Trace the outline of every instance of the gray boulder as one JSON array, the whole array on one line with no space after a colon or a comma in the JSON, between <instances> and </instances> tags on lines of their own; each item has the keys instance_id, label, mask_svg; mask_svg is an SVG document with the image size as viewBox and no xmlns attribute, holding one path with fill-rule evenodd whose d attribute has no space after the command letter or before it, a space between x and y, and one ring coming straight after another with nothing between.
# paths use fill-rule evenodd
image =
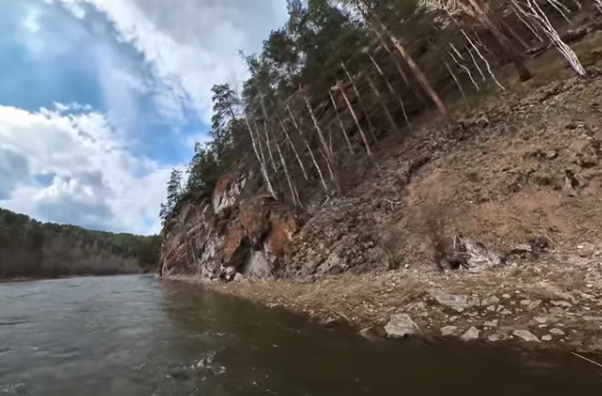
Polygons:
<instances>
[{"instance_id":1,"label":"gray boulder","mask_svg":"<svg viewBox=\"0 0 602 396\"><path fill-rule=\"evenodd\" d=\"M480 330L474 327L470 327L462 336L461 339L465 341L469 341L478 339L480 335Z\"/></svg>"},{"instance_id":2,"label":"gray boulder","mask_svg":"<svg viewBox=\"0 0 602 396\"><path fill-rule=\"evenodd\" d=\"M526 330L514 330L513 335L522 339L523 341L528 342L540 342L540 341L537 336Z\"/></svg>"},{"instance_id":3,"label":"gray boulder","mask_svg":"<svg viewBox=\"0 0 602 396\"><path fill-rule=\"evenodd\" d=\"M411 319L409 315L405 314L396 314L391 316L390 320L384 328L385 331L388 337L393 338L401 338L413 335L419 333L420 329L418 325Z\"/></svg>"}]
</instances>

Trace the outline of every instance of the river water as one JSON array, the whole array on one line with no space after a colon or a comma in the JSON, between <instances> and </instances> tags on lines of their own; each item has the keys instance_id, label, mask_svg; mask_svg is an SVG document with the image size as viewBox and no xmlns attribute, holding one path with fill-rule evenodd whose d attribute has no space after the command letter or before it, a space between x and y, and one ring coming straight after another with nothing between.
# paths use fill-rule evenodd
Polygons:
<instances>
[{"instance_id":1,"label":"river water","mask_svg":"<svg viewBox=\"0 0 602 396\"><path fill-rule=\"evenodd\" d=\"M207 292L196 286L158 280L150 276L119 276L115 277L54 280L0 285L0 395L89 396L283 395L287 396L332 395L489 395L535 396L596 395L602 391L602 372L594 366L571 356L535 356L500 350L469 348L464 345L438 345L413 342L370 343L344 329L333 330L311 324L305 319L278 309L266 309L244 301Z\"/></svg>"}]
</instances>

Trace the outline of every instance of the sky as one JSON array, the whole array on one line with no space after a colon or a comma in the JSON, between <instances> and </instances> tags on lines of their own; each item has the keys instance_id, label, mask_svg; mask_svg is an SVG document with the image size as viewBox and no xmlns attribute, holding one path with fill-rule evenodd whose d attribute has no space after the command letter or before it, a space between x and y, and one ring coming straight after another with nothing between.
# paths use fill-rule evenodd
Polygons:
<instances>
[{"instance_id":1,"label":"sky","mask_svg":"<svg viewBox=\"0 0 602 396\"><path fill-rule=\"evenodd\" d=\"M247 76L237 50L250 54L259 52L270 31L283 25L286 19L286 1L279 0L0 0L0 207L28 215L41 221L73 224L92 229L143 234L157 233L160 229L159 209L166 196L165 188L171 169L184 166L190 159L195 142L206 142L211 113L211 86L220 83L239 84Z\"/></svg>"}]
</instances>

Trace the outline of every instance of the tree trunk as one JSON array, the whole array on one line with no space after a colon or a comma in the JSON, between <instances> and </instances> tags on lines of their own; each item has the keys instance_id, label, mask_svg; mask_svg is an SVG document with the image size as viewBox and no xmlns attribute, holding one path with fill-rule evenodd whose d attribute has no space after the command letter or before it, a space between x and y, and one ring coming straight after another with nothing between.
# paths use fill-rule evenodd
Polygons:
<instances>
[{"instance_id":1,"label":"tree trunk","mask_svg":"<svg viewBox=\"0 0 602 396\"><path fill-rule=\"evenodd\" d=\"M522 37L505 21L503 17L500 17L499 20L501 26L503 30L509 34L514 40L516 43L520 44L524 52L525 51L529 49L530 49L530 45L526 43Z\"/></svg>"},{"instance_id":2,"label":"tree trunk","mask_svg":"<svg viewBox=\"0 0 602 396\"><path fill-rule=\"evenodd\" d=\"M330 100L333 106L334 111L336 115L337 120L350 152L352 155L354 152L350 140L347 134L343 123L337 108L336 102L332 94L332 92L329 88L329 94Z\"/></svg>"},{"instance_id":3,"label":"tree trunk","mask_svg":"<svg viewBox=\"0 0 602 396\"><path fill-rule=\"evenodd\" d=\"M297 189L287 167L284 157L277 139L275 135L270 131L268 123L268 116L263 96L260 92L260 103L262 111L265 121L265 133L267 138L271 137L274 142L279 159L284 171L286 180L290 190L293 203L296 206L300 205L300 200Z\"/></svg>"},{"instance_id":4,"label":"tree trunk","mask_svg":"<svg viewBox=\"0 0 602 396\"><path fill-rule=\"evenodd\" d=\"M320 178L321 183L326 192L328 191L328 187L320 167L311 148L304 135L299 125L295 119L291 109L287 103L286 107L288 111L291 118L291 121L301 137L309 153L312 160L313 164L317 171Z\"/></svg>"},{"instance_id":5,"label":"tree trunk","mask_svg":"<svg viewBox=\"0 0 602 396\"><path fill-rule=\"evenodd\" d=\"M286 180L290 190L292 199L295 206L300 206L301 204L300 198L295 184L289 172L280 146L276 140L275 142L277 152L279 156L280 161L284 171ZM267 130L266 133L270 133Z\"/></svg>"},{"instance_id":6,"label":"tree trunk","mask_svg":"<svg viewBox=\"0 0 602 396\"><path fill-rule=\"evenodd\" d=\"M458 79L450 67L447 62L443 62L446 67L449 73L456 84L466 105L469 106L469 103L466 95L463 88Z\"/></svg>"},{"instance_id":7,"label":"tree trunk","mask_svg":"<svg viewBox=\"0 0 602 396\"><path fill-rule=\"evenodd\" d=\"M399 133L399 130L382 96L380 92L369 75L367 75L368 83L373 91L382 107L389 122L391 126L391 127L395 133Z\"/></svg>"},{"instance_id":8,"label":"tree trunk","mask_svg":"<svg viewBox=\"0 0 602 396\"><path fill-rule=\"evenodd\" d=\"M401 96L397 95L393 87L380 66L373 56L369 52L365 52L385 82L390 94L395 97L396 96L399 102L407 125L410 130L412 127L406 112L404 103Z\"/></svg>"},{"instance_id":9,"label":"tree trunk","mask_svg":"<svg viewBox=\"0 0 602 396\"><path fill-rule=\"evenodd\" d=\"M271 148L271 142L268 134L267 133L267 117L266 119L264 115L264 139L266 144L271 166L275 174L276 173L278 172ZM258 126L257 129L259 129ZM258 134L259 136L259 131Z\"/></svg>"},{"instance_id":10,"label":"tree trunk","mask_svg":"<svg viewBox=\"0 0 602 396\"><path fill-rule=\"evenodd\" d=\"M491 68L489 63L486 58L482 55L478 48L468 35L463 29L460 29L462 33L472 47L474 49L485 65L489 74L498 87L502 90L506 90L505 89L495 76ZM471 52L471 57L475 63L476 65L476 61L473 57ZM481 72L480 68L479 67L479 72Z\"/></svg>"},{"instance_id":11,"label":"tree trunk","mask_svg":"<svg viewBox=\"0 0 602 396\"><path fill-rule=\"evenodd\" d=\"M358 104L361 110L364 115L365 120L367 121L370 133L375 141L376 139L374 132L374 128L370 120L369 114L366 109L363 103L360 93L354 80L343 62L339 62L349 80L350 83L358 99Z\"/></svg>"},{"instance_id":12,"label":"tree trunk","mask_svg":"<svg viewBox=\"0 0 602 396\"><path fill-rule=\"evenodd\" d=\"M465 6L471 5L477 15L478 20L492 33L498 42L502 50L514 65L519 75L520 81L525 81L532 78L532 74L526 67L523 62L521 55L516 50L513 45L506 36L502 33L488 9L487 5L482 4L482 0L461 0L466 2Z\"/></svg>"},{"instance_id":13,"label":"tree trunk","mask_svg":"<svg viewBox=\"0 0 602 396\"><path fill-rule=\"evenodd\" d=\"M362 139L366 147L366 150L369 156L372 156L372 152L371 150L365 134L360 124L356 114L345 92L343 87L337 85L337 88L341 93L344 100L351 114L360 133Z\"/></svg>"},{"instance_id":14,"label":"tree trunk","mask_svg":"<svg viewBox=\"0 0 602 396\"><path fill-rule=\"evenodd\" d=\"M245 116L245 120L247 127L248 131L250 135L254 152L257 159L260 165L260 170L269 193L276 200L278 199L277 195L271 183L265 162L262 158L263 156L260 155L260 151L258 147L258 143L255 137L255 135L248 119Z\"/></svg>"},{"instance_id":15,"label":"tree trunk","mask_svg":"<svg viewBox=\"0 0 602 396\"><path fill-rule=\"evenodd\" d=\"M448 51L448 53L453 61L467 74L471 82L475 87L477 91L481 89L473 77L471 72L469 68L465 66L462 62L457 59L456 58L453 53Z\"/></svg>"},{"instance_id":16,"label":"tree trunk","mask_svg":"<svg viewBox=\"0 0 602 396\"><path fill-rule=\"evenodd\" d=\"M416 91L415 87L409 80L397 58L394 53L389 47L386 40L383 38L381 33L376 29L370 29L374 33L384 49L388 54L396 69L404 82L405 86L409 88L420 102L422 106L426 107L427 105L423 97Z\"/></svg>"},{"instance_id":17,"label":"tree trunk","mask_svg":"<svg viewBox=\"0 0 602 396\"><path fill-rule=\"evenodd\" d=\"M431 99L439 111L442 115L446 116L448 115L448 111L446 107L436 91L435 91L430 82L419 67L407 52L398 39L389 33L390 39L400 54L406 61L417 79L425 91Z\"/></svg>"},{"instance_id":18,"label":"tree trunk","mask_svg":"<svg viewBox=\"0 0 602 396\"><path fill-rule=\"evenodd\" d=\"M271 104L274 111L275 116L285 136L285 137L291 148L302 171L303 175L306 180L309 180L309 178L304 165L292 140L282 120L277 111L275 104L271 98L268 98Z\"/></svg>"},{"instance_id":19,"label":"tree trunk","mask_svg":"<svg viewBox=\"0 0 602 396\"><path fill-rule=\"evenodd\" d=\"M314 126L318 134L319 139L321 144L324 151L324 155L328 166L331 172L331 177L336 181L333 170L332 166L333 162L333 155L330 151L321 128L320 127L317 118L316 118L308 98L305 92L301 92L301 94Z\"/></svg>"},{"instance_id":20,"label":"tree trunk","mask_svg":"<svg viewBox=\"0 0 602 396\"><path fill-rule=\"evenodd\" d=\"M576 53L563 41L558 32L551 23L536 1L532 0L527 0L527 4L531 12L531 16L539 23L540 27L555 45L559 51L566 59L577 74L581 76L585 76L586 72L581 63Z\"/></svg>"},{"instance_id":21,"label":"tree trunk","mask_svg":"<svg viewBox=\"0 0 602 396\"><path fill-rule=\"evenodd\" d=\"M436 91L434 89L429 81L419 66L415 62L408 52L405 49L399 39L397 39L377 17L375 17L380 28L384 32L405 61L418 81L437 108L442 115L447 116L448 112L446 107Z\"/></svg>"},{"instance_id":22,"label":"tree trunk","mask_svg":"<svg viewBox=\"0 0 602 396\"><path fill-rule=\"evenodd\" d=\"M537 32L535 27L531 25L517 9L517 5L515 1L516 0L511 0L512 6L513 11L515 14L519 19L531 32L540 42L544 41L541 37Z\"/></svg>"}]
</instances>

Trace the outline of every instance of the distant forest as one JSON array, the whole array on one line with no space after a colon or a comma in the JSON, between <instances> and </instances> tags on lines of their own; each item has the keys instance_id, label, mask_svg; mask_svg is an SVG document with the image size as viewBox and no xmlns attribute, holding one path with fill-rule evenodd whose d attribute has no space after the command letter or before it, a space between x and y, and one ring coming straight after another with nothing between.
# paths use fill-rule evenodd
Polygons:
<instances>
[{"instance_id":1,"label":"distant forest","mask_svg":"<svg viewBox=\"0 0 602 396\"><path fill-rule=\"evenodd\" d=\"M104 275L149 272L154 271L157 266L160 246L160 236L142 236L125 233L116 233L88 230L75 226L39 222L25 215L19 214L0 208L0 279L35 278L47 278L83 275Z\"/></svg>"}]
</instances>

